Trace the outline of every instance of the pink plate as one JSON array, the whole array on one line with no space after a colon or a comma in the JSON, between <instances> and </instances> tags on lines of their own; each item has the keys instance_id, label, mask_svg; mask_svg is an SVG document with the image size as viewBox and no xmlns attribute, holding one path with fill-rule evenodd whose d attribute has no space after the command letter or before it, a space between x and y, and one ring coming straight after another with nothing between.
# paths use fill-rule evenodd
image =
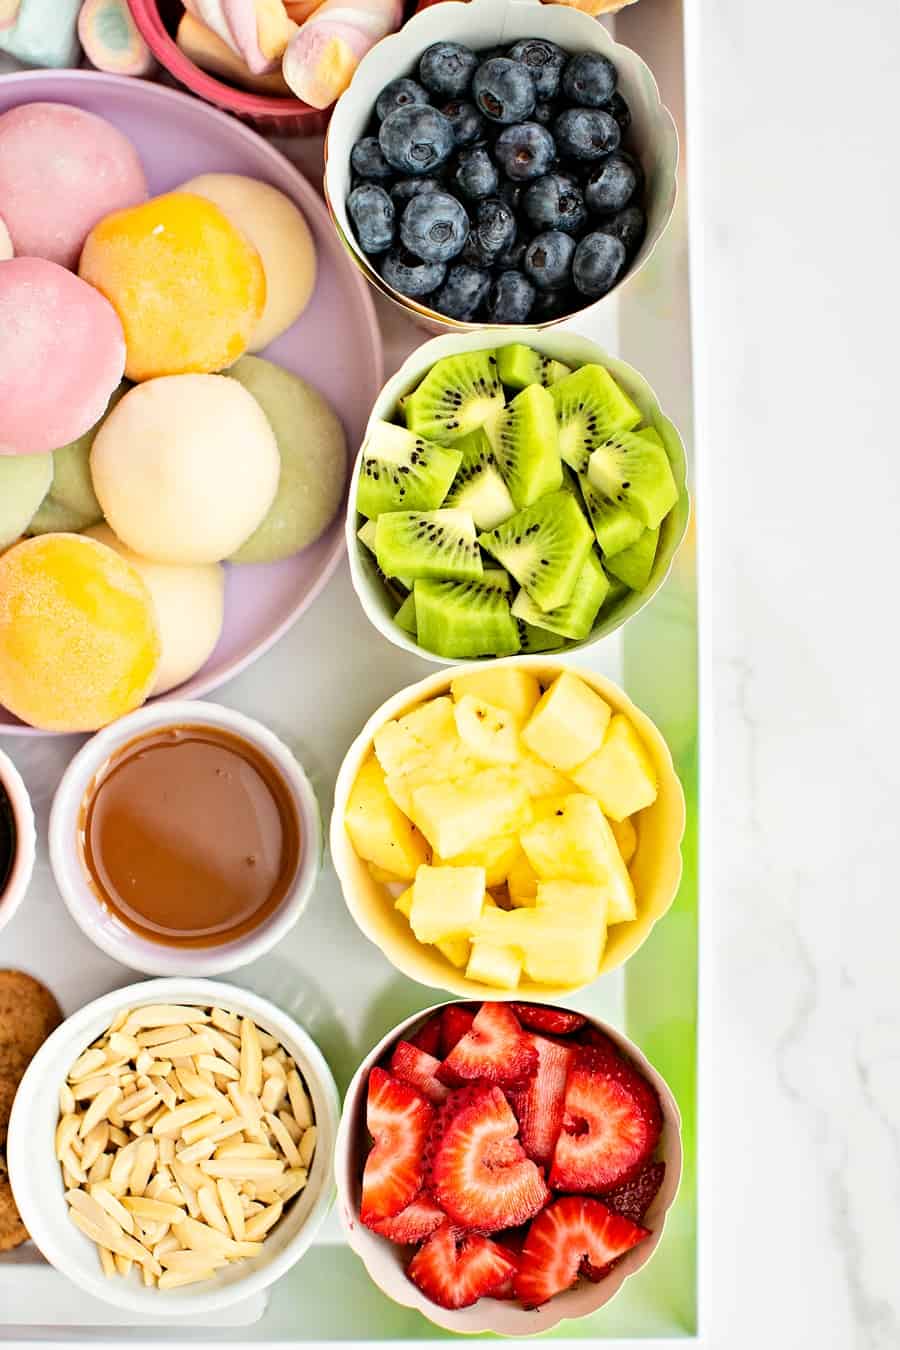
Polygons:
<instances>
[{"instance_id":1,"label":"pink plate","mask_svg":"<svg viewBox=\"0 0 900 1350\"><path fill-rule=\"evenodd\" d=\"M153 194L166 191L203 172L234 172L265 180L290 196L304 213L317 245L319 270L314 299L297 322L262 354L307 379L335 405L347 433L350 462L361 442L370 410L384 380L381 339L369 290L337 238L322 200L302 175L260 137L230 117L185 94L138 80L92 72L66 71L5 75L0 83L0 113L20 104L41 100L65 102L107 118L132 140L141 156ZM227 567L225 624L221 639L205 667L167 697L201 697L240 671L270 647L307 608L333 573L343 552L343 507L322 539L299 554L280 563ZM47 734L22 724L0 707L0 732L7 734Z\"/></svg>"}]
</instances>

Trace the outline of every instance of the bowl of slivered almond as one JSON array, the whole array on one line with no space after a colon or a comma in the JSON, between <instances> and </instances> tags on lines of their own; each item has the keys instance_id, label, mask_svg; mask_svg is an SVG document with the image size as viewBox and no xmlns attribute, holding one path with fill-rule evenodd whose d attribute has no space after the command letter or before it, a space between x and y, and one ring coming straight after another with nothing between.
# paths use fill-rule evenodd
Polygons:
<instances>
[{"instance_id":1,"label":"bowl of slivered almond","mask_svg":"<svg viewBox=\"0 0 900 1350\"><path fill-rule=\"evenodd\" d=\"M45 1042L20 1083L9 1126L7 1154L11 1184L23 1221L46 1259L88 1294L135 1313L183 1317L222 1309L267 1287L304 1255L330 1206L339 1099L331 1071L315 1043L297 1023L263 998L228 984L204 980L163 979L132 985L102 997L68 1018Z\"/></svg>"}]
</instances>

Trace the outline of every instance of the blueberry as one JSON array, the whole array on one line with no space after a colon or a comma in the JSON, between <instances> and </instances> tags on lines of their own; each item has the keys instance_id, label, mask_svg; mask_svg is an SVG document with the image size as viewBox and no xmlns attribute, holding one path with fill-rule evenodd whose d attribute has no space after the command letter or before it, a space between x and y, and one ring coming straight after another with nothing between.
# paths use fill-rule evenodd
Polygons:
<instances>
[{"instance_id":1,"label":"blueberry","mask_svg":"<svg viewBox=\"0 0 900 1350\"><path fill-rule=\"evenodd\" d=\"M418 104L428 104L430 101L428 92L414 80L407 78L399 78L392 81L382 90L376 102L375 109L378 119L382 120L398 108Z\"/></svg>"},{"instance_id":2,"label":"blueberry","mask_svg":"<svg viewBox=\"0 0 900 1350\"><path fill-rule=\"evenodd\" d=\"M472 50L458 42L440 41L429 46L422 55L419 65L419 77L426 89L446 99L463 96L468 89L478 63L478 58Z\"/></svg>"},{"instance_id":3,"label":"blueberry","mask_svg":"<svg viewBox=\"0 0 900 1350\"><path fill-rule=\"evenodd\" d=\"M417 104L399 108L387 116L380 126L379 143L386 159L395 169L405 174L427 174L445 162L453 149L454 141L452 124L436 109L428 105Z\"/></svg>"},{"instance_id":4,"label":"blueberry","mask_svg":"<svg viewBox=\"0 0 900 1350\"><path fill-rule=\"evenodd\" d=\"M516 236L516 225L515 216L509 205L498 196L480 199L474 209L474 217L468 243L466 260L479 264L489 264L495 261L498 255L513 244Z\"/></svg>"},{"instance_id":5,"label":"blueberry","mask_svg":"<svg viewBox=\"0 0 900 1350\"><path fill-rule=\"evenodd\" d=\"M615 93L617 81L617 70L611 61L600 53L584 52L572 56L567 62L561 81L563 91L567 98L577 105L595 108L605 105Z\"/></svg>"},{"instance_id":6,"label":"blueberry","mask_svg":"<svg viewBox=\"0 0 900 1350\"><path fill-rule=\"evenodd\" d=\"M559 173L549 173L529 185L525 191L522 204L524 215L537 230L560 230L573 235L578 235L587 223L587 213L583 197L577 183L569 176Z\"/></svg>"},{"instance_id":7,"label":"blueberry","mask_svg":"<svg viewBox=\"0 0 900 1350\"><path fill-rule=\"evenodd\" d=\"M501 324L510 324L523 323L529 318L535 298L535 289L529 280L519 271L509 270L501 273L492 286L488 301L488 317L491 322Z\"/></svg>"},{"instance_id":8,"label":"blueberry","mask_svg":"<svg viewBox=\"0 0 900 1350\"><path fill-rule=\"evenodd\" d=\"M477 106L491 121L508 125L522 121L530 115L536 102L534 81L527 67L516 61L500 56L482 62L475 72L472 84L473 95Z\"/></svg>"},{"instance_id":9,"label":"blueberry","mask_svg":"<svg viewBox=\"0 0 900 1350\"><path fill-rule=\"evenodd\" d=\"M431 177L418 177L414 176L398 179L388 190L399 214L408 202L415 196L421 193L439 191L443 190L443 186L437 178Z\"/></svg>"},{"instance_id":10,"label":"blueberry","mask_svg":"<svg viewBox=\"0 0 900 1350\"><path fill-rule=\"evenodd\" d=\"M347 210L355 227L358 240L364 252L371 254L383 252L390 247L394 239L395 213L394 204L385 189L375 184L362 184L352 191L347 200Z\"/></svg>"},{"instance_id":11,"label":"blueberry","mask_svg":"<svg viewBox=\"0 0 900 1350\"><path fill-rule=\"evenodd\" d=\"M589 208L599 214L609 214L620 210L627 205L634 195L638 182L637 174L629 161L618 155L612 155L600 164L592 173L586 185L584 196Z\"/></svg>"},{"instance_id":12,"label":"blueberry","mask_svg":"<svg viewBox=\"0 0 900 1350\"><path fill-rule=\"evenodd\" d=\"M483 137L485 128L484 120L478 110L472 102L462 99L454 99L445 104L441 110L453 126L455 144L459 147L475 144Z\"/></svg>"},{"instance_id":13,"label":"blueberry","mask_svg":"<svg viewBox=\"0 0 900 1350\"><path fill-rule=\"evenodd\" d=\"M446 279L434 298L433 306L440 314L463 321L470 321L486 298L491 286L491 275L487 270L464 263L457 263L447 270Z\"/></svg>"},{"instance_id":14,"label":"blueberry","mask_svg":"<svg viewBox=\"0 0 900 1350\"><path fill-rule=\"evenodd\" d=\"M394 169L387 161L382 151L379 140L376 136L367 136L355 143L351 151L350 160L351 168L361 179L375 181L386 180L394 176Z\"/></svg>"},{"instance_id":15,"label":"blueberry","mask_svg":"<svg viewBox=\"0 0 900 1350\"><path fill-rule=\"evenodd\" d=\"M598 109L571 108L561 113L553 122L553 131L560 154L584 161L596 161L615 151L619 147L620 133L618 125L608 113Z\"/></svg>"},{"instance_id":16,"label":"blueberry","mask_svg":"<svg viewBox=\"0 0 900 1350\"><path fill-rule=\"evenodd\" d=\"M605 106L605 110L612 116L619 126L621 135L624 137L631 124L632 118L631 112L628 104L622 95L617 90Z\"/></svg>"},{"instance_id":17,"label":"blueberry","mask_svg":"<svg viewBox=\"0 0 900 1350\"><path fill-rule=\"evenodd\" d=\"M549 127L552 122L560 110L558 104L553 100L540 100L536 104L531 116L532 120L543 126Z\"/></svg>"},{"instance_id":18,"label":"blueberry","mask_svg":"<svg viewBox=\"0 0 900 1350\"><path fill-rule=\"evenodd\" d=\"M499 173L486 149L482 145L461 150L457 157L456 164L451 176L453 184L465 198L472 200L496 194L499 182Z\"/></svg>"},{"instance_id":19,"label":"blueberry","mask_svg":"<svg viewBox=\"0 0 900 1350\"><path fill-rule=\"evenodd\" d=\"M498 163L509 179L518 182L529 181L546 173L555 158L556 149L553 137L547 129L534 122L524 122L505 129L498 138L495 145L495 156Z\"/></svg>"},{"instance_id":20,"label":"blueberry","mask_svg":"<svg viewBox=\"0 0 900 1350\"><path fill-rule=\"evenodd\" d=\"M626 263L626 249L621 240L605 233L596 231L586 235L577 246L573 266L573 278L578 291L583 295L593 299L599 298L611 290L622 273Z\"/></svg>"},{"instance_id":21,"label":"blueberry","mask_svg":"<svg viewBox=\"0 0 900 1350\"><path fill-rule=\"evenodd\" d=\"M629 255L636 253L646 234L646 215L640 206L629 206L598 226L599 230L618 239L624 246Z\"/></svg>"},{"instance_id":22,"label":"blueberry","mask_svg":"<svg viewBox=\"0 0 900 1350\"><path fill-rule=\"evenodd\" d=\"M541 289L557 289L569 283L571 276L572 259L576 249L575 241L567 234L558 230L550 230L535 236L529 245L525 255L524 272Z\"/></svg>"},{"instance_id":23,"label":"blueberry","mask_svg":"<svg viewBox=\"0 0 900 1350\"><path fill-rule=\"evenodd\" d=\"M462 250L469 232L469 221L466 211L459 201L444 191L416 195L405 208L400 223L400 238L407 250L425 261L446 262L455 257Z\"/></svg>"},{"instance_id":24,"label":"blueberry","mask_svg":"<svg viewBox=\"0 0 900 1350\"><path fill-rule=\"evenodd\" d=\"M567 54L554 43L540 38L531 38L519 41L509 50L509 57L526 65L530 71L534 81L537 98L542 99L553 98L557 93L563 68L567 60Z\"/></svg>"},{"instance_id":25,"label":"blueberry","mask_svg":"<svg viewBox=\"0 0 900 1350\"><path fill-rule=\"evenodd\" d=\"M381 265L381 274L386 283L400 293L410 298L419 298L430 293L443 283L446 273L446 265L442 263L424 261L402 251L396 250L386 255Z\"/></svg>"},{"instance_id":26,"label":"blueberry","mask_svg":"<svg viewBox=\"0 0 900 1350\"><path fill-rule=\"evenodd\" d=\"M529 318L532 323L540 323L549 322L572 313L583 307L584 299L576 292L568 287L556 290L538 290Z\"/></svg>"},{"instance_id":27,"label":"blueberry","mask_svg":"<svg viewBox=\"0 0 900 1350\"><path fill-rule=\"evenodd\" d=\"M521 270L529 241L527 237L517 236L511 244L496 256L495 265L502 269L510 269Z\"/></svg>"}]
</instances>

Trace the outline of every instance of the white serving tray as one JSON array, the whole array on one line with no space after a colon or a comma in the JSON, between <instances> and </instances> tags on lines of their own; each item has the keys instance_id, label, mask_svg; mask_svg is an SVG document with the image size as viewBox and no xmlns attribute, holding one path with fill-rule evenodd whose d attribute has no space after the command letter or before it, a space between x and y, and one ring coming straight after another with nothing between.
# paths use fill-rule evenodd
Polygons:
<instances>
[{"instance_id":1,"label":"white serving tray","mask_svg":"<svg viewBox=\"0 0 900 1350\"><path fill-rule=\"evenodd\" d=\"M388 644L367 621L352 590L346 560L311 609L266 656L211 697L266 722L294 749L313 782L327 821L335 776L345 750L373 709L391 694L429 671L429 664ZM399 977L359 933L346 911L333 870L327 861L314 897L302 921L273 954L235 973L231 981L265 994L294 1016L317 1039L343 1090L362 1056L397 1021L434 1001L435 993ZM128 1332L129 1345L171 1342L273 1344L277 1342L422 1342L446 1337L416 1314L387 1304L344 1243L333 1211L305 1259L265 1295L209 1321L147 1323ZM83 737L0 738L0 746L13 756L32 795L41 840L31 892L0 940L0 965L28 970L52 987L66 1015L96 996L136 979L90 944L70 919L54 885L45 850L49 805L60 775ZM689 482L695 481L686 192L682 168L681 194L674 221L650 262L619 299L568 325L634 365L647 376L689 447ZM668 658L690 663L696 644L694 578L673 578L629 629L575 660L623 683L663 727L697 722L695 671L683 672L676 705L665 715ZM121 1344L129 1316L86 1298L46 1264L31 1243L0 1257L0 1342ZM654 1298L654 1275L660 1256L625 1288L639 1287L646 1306L636 1321L622 1293L598 1320L559 1328L553 1339L600 1340L614 1347L639 1340L646 1350L697 1337L696 1287ZM684 143L684 0L641 0L615 18L616 38L638 50L654 71ZM626 974L620 970L572 1002L626 1029L633 1009ZM385 342L387 377L427 336L380 298L375 298ZM321 141L280 141L279 146L315 183L321 179ZM656 929L661 942L684 918L674 913ZM647 659L657 666L652 704L647 702ZM673 1214L666 1240L679 1241L679 1222Z\"/></svg>"}]
</instances>

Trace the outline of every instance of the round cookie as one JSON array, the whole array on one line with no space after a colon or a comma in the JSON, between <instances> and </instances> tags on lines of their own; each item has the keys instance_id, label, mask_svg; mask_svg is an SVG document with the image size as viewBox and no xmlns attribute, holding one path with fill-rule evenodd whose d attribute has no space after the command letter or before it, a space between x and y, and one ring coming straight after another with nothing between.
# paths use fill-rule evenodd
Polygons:
<instances>
[{"instance_id":1,"label":"round cookie","mask_svg":"<svg viewBox=\"0 0 900 1350\"><path fill-rule=\"evenodd\" d=\"M48 455L0 456L0 549L6 548L25 532L49 490L53 474L52 456Z\"/></svg>"},{"instance_id":2,"label":"round cookie","mask_svg":"<svg viewBox=\"0 0 900 1350\"><path fill-rule=\"evenodd\" d=\"M18 1085L18 1081L9 1077L0 1077L0 1149L5 1144L8 1130L8 1124L14 1099Z\"/></svg>"},{"instance_id":3,"label":"round cookie","mask_svg":"<svg viewBox=\"0 0 900 1350\"><path fill-rule=\"evenodd\" d=\"M259 352L295 322L309 303L316 281L316 253L312 234L301 212L287 196L267 183L237 174L209 173L190 180L178 190L196 194L213 202L249 239L261 256L266 278L266 305L248 346L250 352Z\"/></svg>"},{"instance_id":4,"label":"round cookie","mask_svg":"<svg viewBox=\"0 0 900 1350\"><path fill-rule=\"evenodd\" d=\"M42 1043L62 1021L62 1014L54 995L39 981L22 971L6 969L0 971L0 1078L11 1079L17 1083Z\"/></svg>"},{"instance_id":5,"label":"round cookie","mask_svg":"<svg viewBox=\"0 0 900 1350\"><path fill-rule=\"evenodd\" d=\"M148 193L146 177L134 146L118 129L104 119L70 105L40 102L21 105L0 116L0 203L16 254L48 259L67 268L76 269L84 241L95 224L110 213L145 201Z\"/></svg>"},{"instance_id":6,"label":"round cookie","mask_svg":"<svg viewBox=\"0 0 900 1350\"><path fill-rule=\"evenodd\" d=\"M235 552L263 520L277 494L280 463L275 435L259 404L237 381L218 375L181 375L152 380L130 390L106 420L95 438L91 456L91 477L106 520L120 540L139 555L162 563L215 563Z\"/></svg>"},{"instance_id":7,"label":"round cookie","mask_svg":"<svg viewBox=\"0 0 900 1350\"><path fill-rule=\"evenodd\" d=\"M0 261L6 261L14 256L14 252L12 243L8 229L2 217L0 217Z\"/></svg>"},{"instance_id":8,"label":"round cookie","mask_svg":"<svg viewBox=\"0 0 900 1350\"><path fill-rule=\"evenodd\" d=\"M29 1239L29 1235L18 1213L9 1180L5 1158L0 1154L0 1253L16 1248Z\"/></svg>"},{"instance_id":9,"label":"round cookie","mask_svg":"<svg viewBox=\"0 0 900 1350\"><path fill-rule=\"evenodd\" d=\"M79 268L80 275L109 299L122 320L127 348L125 372L130 379L141 381L164 375L214 372L230 365L246 350L264 309L266 297L265 275L259 253L214 203L193 194L173 192L107 217L92 230L85 243Z\"/></svg>"},{"instance_id":10,"label":"round cookie","mask_svg":"<svg viewBox=\"0 0 900 1350\"><path fill-rule=\"evenodd\" d=\"M151 597L138 572L114 552L96 541L73 534L49 534L21 542L0 557L0 703L26 723L48 731L93 731L137 707L145 700L155 681L160 652L157 618ZM4 1072L0 1029L0 1073ZM2 1023L2 991L0 987L0 1019Z\"/></svg>"},{"instance_id":11,"label":"round cookie","mask_svg":"<svg viewBox=\"0 0 900 1350\"><path fill-rule=\"evenodd\" d=\"M0 411L0 455L45 453L80 437L98 421L122 376L125 362L125 342L121 324L112 306L96 290L57 264L32 257L19 257L0 263Z\"/></svg>"},{"instance_id":12,"label":"round cookie","mask_svg":"<svg viewBox=\"0 0 900 1350\"><path fill-rule=\"evenodd\" d=\"M103 514L94 490L90 470L90 452L99 427L130 386L124 380L113 393L101 419L87 432L76 440L55 450L52 459L52 481L48 492L30 523L26 533L32 535L60 532L78 532L100 522Z\"/></svg>"},{"instance_id":13,"label":"round cookie","mask_svg":"<svg viewBox=\"0 0 900 1350\"><path fill-rule=\"evenodd\" d=\"M217 563L187 565L153 562L127 549L106 524L100 524L88 530L86 534L113 549L137 570L147 586L155 606L161 640L161 657L151 696L165 693L189 679L204 665L214 649L221 633L224 617L224 569Z\"/></svg>"},{"instance_id":14,"label":"round cookie","mask_svg":"<svg viewBox=\"0 0 900 1350\"><path fill-rule=\"evenodd\" d=\"M238 563L274 562L294 554L318 539L334 518L343 496L347 472L347 450L344 429L332 408L318 392L298 376L264 359L246 356L228 371L228 377L239 382L257 401L274 429L282 462L276 498L261 525L229 559Z\"/></svg>"}]
</instances>

